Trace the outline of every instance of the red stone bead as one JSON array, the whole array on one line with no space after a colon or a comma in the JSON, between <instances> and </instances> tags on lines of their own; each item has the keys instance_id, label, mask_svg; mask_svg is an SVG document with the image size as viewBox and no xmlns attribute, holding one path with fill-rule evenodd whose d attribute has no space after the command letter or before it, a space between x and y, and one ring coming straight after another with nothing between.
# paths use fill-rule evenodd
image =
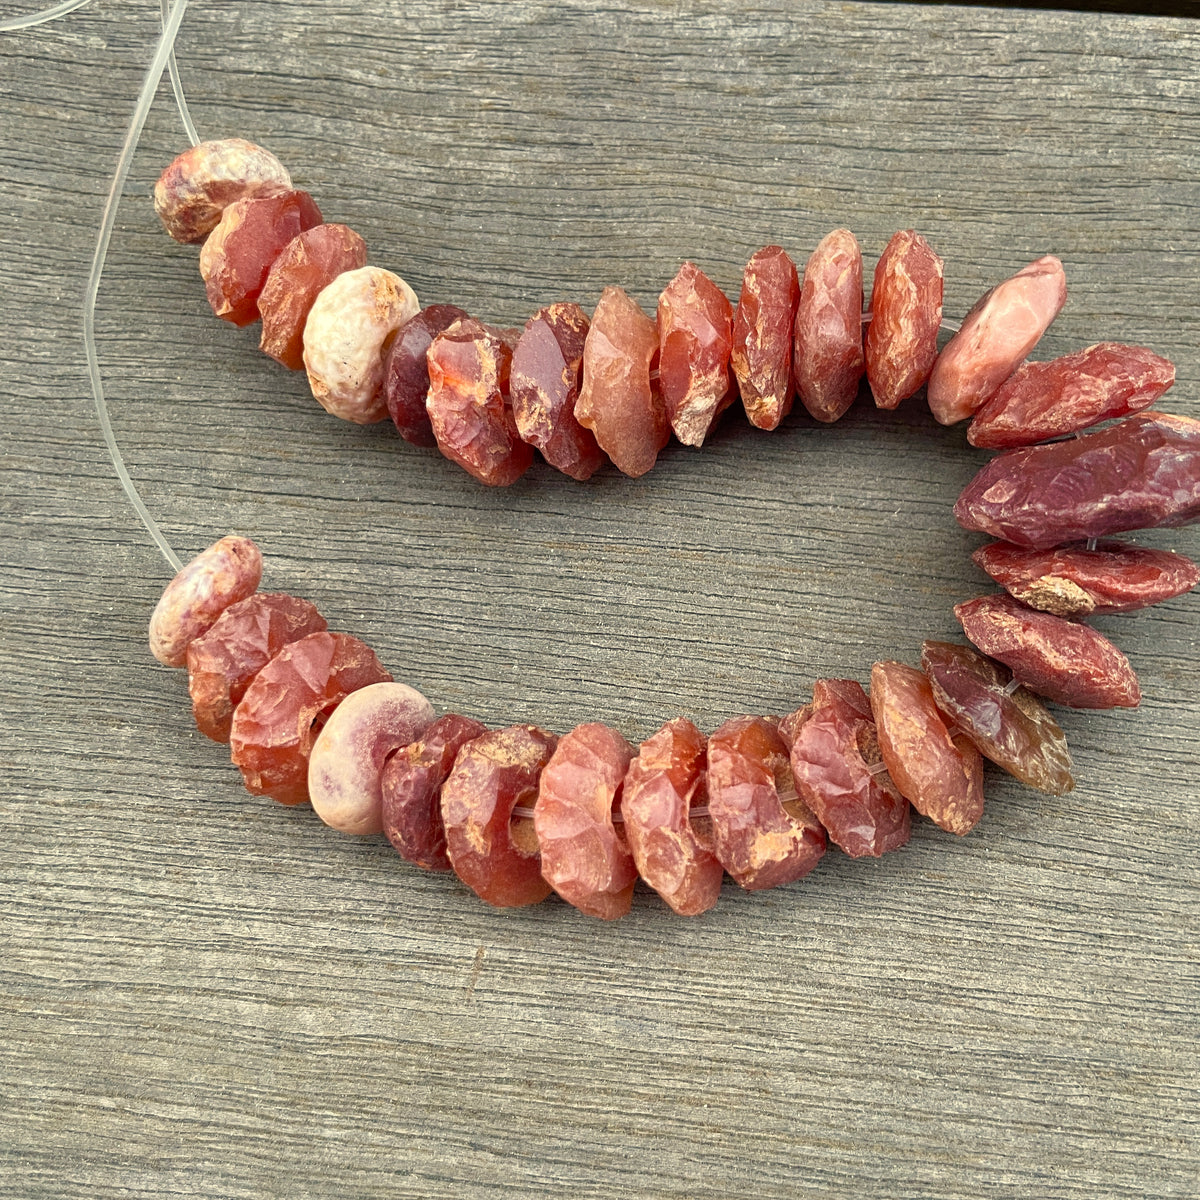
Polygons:
<instances>
[{"instance_id":1,"label":"red stone bead","mask_svg":"<svg viewBox=\"0 0 1200 1200\"><path fill-rule=\"evenodd\" d=\"M536 904L550 895L551 887L542 876L533 818L512 816L516 807L531 809L536 801L539 778L557 743L554 735L533 726L515 726L482 734L463 745L441 790L441 807L449 859L458 877L486 902L500 908Z\"/></svg>"},{"instance_id":2,"label":"red stone bead","mask_svg":"<svg viewBox=\"0 0 1200 1200\"><path fill-rule=\"evenodd\" d=\"M913 806L943 829L961 836L973 829L982 816L984 806L982 757L974 744L963 735L952 733L937 705L930 681L922 672L896 661L875 662L872 670L870 698L878 735L878 745L889 776L898 790Z\"/></svg>"},{"instance_id":3,"label":"red stone bead","mask_svg":"<svg viewBox=\"0 0 1200 1200\"><path fill-rule=\"evenodd\" d=\"M286 246L300 233L321 223L321 213L309 195L301 190L276 195L255 197L234 202L225 209L219 223L206 240L200 254L200 268L212 310L218 316L240 327L259 319L258 299L273 263Z\"/></svg>"},{"instance_id":4,"label":"red stone bead","mask_svg":"<svg viewBox=\"0 0 1200 1200\"><path fill-rule=\"evenodd\" d=\"M587 480L606 460L592 432L581 425L574 413L582 382L584 347L589 325L585 312L574 303L558 303L543 307L528 321L514 348L510 380L510 393L515 421L521 437L539 450L550 465L578 480Z\"/></svg>"},{"instance_id":5,"label":"red stone bead","mask_svg":"<svg viewBox=\"0 0 1200 1200\"><path fill-rule=\"evenodd\" d=\"M795 391L793 344L795 321L800 295L800 285L795 264L782 248L773 245L762 248L753 255L746 266L732 333L731 366L736 376L743 404L750 423L761 429L774 430L791 410Z\"/></svg>"},{"instance_id":6,"label":"red stone bead","mask_svg":"<svg viewBox=\"0 0 1200 1200\"><path fill-rule=\"evenodd\" d=\"M580 725L560 739L540 778L534 823L541 854L543 876L562 898L588 915L604 919L615 919L628 914L637 873L622 827L614 823L614 813L619 811L621 789L633 750L619 733L600 723Z\"/></svg>"},{"instance_id":7,"label":"red stone bead","mask_svg":"<svg viewBox=\"0 0 1200 1200\"><path fill-rule=\"evenodd\" d=\"M227 607L208 631L190 643L187 649L188 684L196 723L201 732L216 742L229 742L233 712L254 677L286 644L327 628L325 620L310 602L287 594L255 594Z\"/></svg>"},{"instance_id":8,"label":"red stone bead","mask_svg":"<svg viewBox=\"0 0 1200 1200\"><path fill-rule=\"evenodd\" d=\"M446 834L441 812L441 790L463 746L486 732L486 727L475 720L453 713L442 717L429 726L419 740L399 750L389 759L382 776L382 822L384 834L402 857L428 871L450 871L451 865L446 848Z\"/></svg>"},{"instance_id":9,"label":"red stone bead","mask_svg":"<svg viewBox=\"0 0 1200 1200\"><path fill-rule=\"evenodd\" d=\"M370 648L356 638L340 633L316 632L284 646L255 677L234 712L230 738L232 762L239 768L248 791L269 796L285 805L308 803L308 765L312 747L324 721L346 695L373 683L392 681Z\"/></svg>"},{"instance_id":10,"label":"red stone bead","mask_svg":"<svg viewBox=\"0 0 1200 1200\"><path fill-rule=\"evenodd\" d=\"M716 855L733 879L747 890L759 890L787 884L809 873L826 850L826 831L796 792L787 747L774 722L762 717L745 716L725 722L708 740L709 807Z\"/></svg>"},{"instance_id":11,"label":"red stone bead","mask_svg":"<svg viewBox=\"0 0 1200 1200\"><path fill-rule=\"evenodd\" d=\"M1105 420L1127 416L1149 407L1171 387L1176 376L1173 364L1146 348L1107 342L1046 362L1024 363L977 412L968 430L968 442L980 448L1003 449L1024 446L1081 430Z\"/></svg>"},{"instance_id":12,"label":"red stone bead","mask_svg":"<svg viewBox=\"0 0 1200 1200\"><path fill-rule=\"evenodd\" d=\"M737 395L730 367L733 307L718 287L692 263L686 261L660 295L658 309L660 388L670 424L678 440L685 445L700 446Z\"/></svg>"},{"instance_id":13,"label":"red stone bead","mask_svg":"<svg viewBox=\"0 0 1200 1200\"><path fill-rule=\"evenodd\" d=\"M865 366L862 325L863 305L863 264L861 250L852 232L839 228L826 236L814 250L806 265L795 324L794 371L801 402L813 417L826 423L839 419L854 402Z\"/></svg>"},{"instance_id":14,"label":"red stone bead","mask_svg":"<svg viewBox=\"0 0 1200 1200\"><path fill-rule=\"evenodd\" d=\"M575 411L580 423L593 432L600 447L623 473L637 478L653 468L658 453L669 440L670 428L657 379L659 341L656 323L619 287L606 288L594 312L585 344L582 387Z\"/></svg>"},{"instance_id":15,"label":"red stone bead","mask_svg":"<svg viewBox=\"0 0 1200 1200\"><path fill-rule=\"evenodd\" d=\"M971 308L960 329L945 347L934 366L928 385L928 402L935 419L947 426L970 416L999 389L1038 342L1067 300L1067 287L1062 263L1052 255L1040 258L988 292Z\"/></svg>"},{"instance_id":16,"label":"red stone bead","mask_svg":"<svg viewBox=\"0 0 1200 1200\"><path fill-rule=\"evenodd\" d=\"M426 405L434 435L441 452L488 486L509 486L533 464L533 449L519 437L508 396L512 348L499 331L488 327L471 317L457 321L435 337L427 353L430 381Z\"/></svg>"},{"instance_id":17,"label":"red stone bead","mask_svg":"<svg viewBox=\"0 0 1200 1200\"><path fill-rule=\"evenodd\" d=\"M706 911L717 903L724 872L713 851L712 823L707 815L696 815L696 810L707 807L707 740L691 721L680 717L665 724L659 731L641 745L626 774L621 802L624 831L639 874L679 915L692 916Z\"/></svg>"},{"instance_id":18,"label":"red stone bead","mask_svg":"<svg viewBox=\"0 0 1200 1200\"><path fill-rule=\"evenodd\" d=\"M823 679L814 684L813 702L787 719L786 735L791 744L790 761L797 792L826 830L830 839L852 857L877 856L906 844L911 836L911 806L880 767L882 760L870 701L861 685L852 680Z\"/></svg>"},{"instance_id":19,"label":"red stone bead","mask_svg":"<svg viewBox=\"0 0 1200 1200\"><path fill-rule=\"evenodd\" d=\"M347 226L336 224L320 224L301 233L285 246L271 266L257 301L258 310L263 322L259 348L291 370L303 370L303 338L306 321L318 294L341 273L363 267L367 261L367 248L362 238Z\"/></svg>"},{"instance_id":20,"label":"red stone bead","mask_svg":"<svg viewBox=\"0 0 1200 1200\"><path fill-rule=\"evenodd\" d=\"M1142 413L1100 430L1061 442L1003 452L983 467L961 494L953 510L960 525L1027 548L1044 548L1142 528L1182 525L1200 519L1200 420L1160 413Z\"/></svg>"},{"instance_id":21,"label":"red stone bead","mask_svg":"<svg viewBox=\"0 0 1200 1200\"><path fill-rule=\"evenodd\" d=\"M427 353L435 337L457 321L467 318L468 314L454 305L432 305L420 311L399 327L385 356L383 393L389 415L402 437L413 445L430 448L437 445L426 407L429 385Z\"/></svg>"},{"instance_id":22,"label":"red stone bead","mask_svg":"<svg viewBox=\"0 0 1200 1200\"><path fill-rule=\"evenodd\" d=\"M1006 594L986 596L954 607L966 635L981 651L1007 665L1018 680L1033 691L1053 701L1077 708L1101 709L1138 706L1141 697L1138 680L1125 656L1107 638L1088 626L1028 608Z\"/></svg>"},{"instance_id":23,"label":"red stone bead","mask_svg":"<svg viewBox=\"0 0 1200 1200\"><path fill-rule=\"evenodd\" d=\"M937 344L942 315L943 291L943 261L915 230L904 230L893 235L876 266L870 306L872 315L865 337L866 374L878 408L892 410L926 384L937 357Z\"/></svg>"}]
</instances>

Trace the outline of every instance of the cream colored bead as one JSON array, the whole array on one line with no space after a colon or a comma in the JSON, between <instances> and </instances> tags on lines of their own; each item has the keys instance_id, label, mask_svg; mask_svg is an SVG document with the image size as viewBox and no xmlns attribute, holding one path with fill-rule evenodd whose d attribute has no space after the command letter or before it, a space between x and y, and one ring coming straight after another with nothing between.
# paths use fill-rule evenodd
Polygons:
<instances>
[{"instance_id":1,"label":"cream colored bead","mask_svg":"<svg viewBox=\"0 0 1200 1200\"><path fill-rule=\"evenodd\" d=\"M320 292L308 316L304 334L304 361L313 395L329 413L360 425L385 419L388 414L382 391L384 373L383 350L394 331L419 311L419 303L412 289L397 275L377 267L369 266L343 273Z\"/></svg>"}]
</instances>

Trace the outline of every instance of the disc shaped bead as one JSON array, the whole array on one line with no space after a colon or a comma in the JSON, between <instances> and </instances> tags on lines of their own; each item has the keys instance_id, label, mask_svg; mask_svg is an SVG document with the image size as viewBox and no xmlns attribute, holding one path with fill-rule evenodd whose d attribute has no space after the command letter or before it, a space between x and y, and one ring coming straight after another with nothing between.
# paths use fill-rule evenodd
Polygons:
<instances>
[{"instance_id":1,"label":"disc shaped bead","mask_svg":"<svg viewBox=\"0 0 1200 1200\"><path fill-rule=\"evenodd\" d=\"M825 828L829 838L851 857L880 856L907 843L911 835L911 807L881 767L882 759L871 704L864 689L855 680L823 679L815 683L812 703L786 719L782 732L790 744L790 760L797 793Z\"/></svg>"},{"instance_id":2,"label":"disc shaped bead","mask_svg":"<svg viewBox=\"0 0 1200 1200\"><path fill-rule=\"evenodd\" d=\"M469 317L457 321L435 337L427 353L430 383L425 405L440 452L488 486L509 486L522 476L533 462L533 449L519 437L508 394L513 344L499 331Z\"/></svg>"},{"instance_id":3,"label":"disc shaped bead","mask_svg":"<svg viewBox=\"0 0 1200 1200\"><path fill-rule=\"evenodd\" d=\"M381 682L360 689L345 697L325 722L311 751L308 769L308 792L313 809L325 824L346 834L365 835L382 832L382 773L388 757L420 737L433 720L433 708L425 697L403 683Z\"/></svg>"},{"instance_id":4,"label":"disc shaped bead","mask_svg":"<svg viewBox=\"0 0 1200 1200\"><path fill-rule=\"evenodd\" d=\"M866 374L878 408L892 410L926 383L937 357L937 341L942 318L943 290L943 262L921 235L910 229L894 234L876 265L870 304L871 318L865 337Z\"/></svg>"},{"instance_id":5,"label":"disc shaped bead","mask_svg":"<svg viewBox=\"0 0 1200 1200\"><path fill-rule=\"evenodd\" d=\"M180 153L162 173L154 188L154 207L167 232L177 241L187 243L200 241L217 226L226 207L234 202L256 196L276 194L292 190L291 178L281 162L269 152L243 138L204 141Z\"/></svg>"},{"instance_id":6,"label":"disc shaped bead","mask_svg":"<svg viewBox=\"0 0 1200 1200\"><path fill-rule=\"evenodd\" d=\"M1031 690L1058 703L1078 708L1097 709L1138 706L1141 697L1138 680L1125 656L1102 634L1086 625L1027 608L1007 594L997 594L957 605L954 611L968 638L984 653L1010 667L1015 677Z\"/></svg>"},{"instance_id":7,"label":"disc shaped bead","mask_svg":"<svg viewBox=\"0 0 1200 1200\"><path fill-rule=\"evenodd\" d=\"M796 793L787 746L773 720L746 715L726 722L708 738L709 813L713 828L715 853L732 878L746 890L759 890L787 884L809 873L826 850L826 833L816 817Z\"/></svg>"},{"instance_id":8,"label":"disc shaped bead","mask_svg":"<svg viewBox=\"0 0 1200 1200\"><path fill-rule=\"evenodd\" d=\"M686 261L660 295L657 310L660 386L667 415L677 440L686 445L701 446L722 413L737 397L730 368L733 310L723 292L695 265Z\"/></svg>"},{"instance_id":9,"label":"disc shaped bead","mask_svg":"<svg viewBox=\"0 0 1200 1200\"><path fill-rule=\"evenodd\" d=\"M1012 674L1007 668L964 645L928 640L922 644L921 661L939 708L978 748L983 755L1029 786L1053 795L1063 795L1074 787L1073 765L1063 732L1041 703L1025 687L1011 687Z\"/></svg>"},{"instance_id":10,"label":"disc shaped bead","mask_svg":"<svg viewBox=\"0 0 1200 1200\"><path fill-rule=\"evenodd\" d=\"M285 645L256 675L234 712L230 740L232 761L241 771L246 788L254 794L266 795L285 805L308 803L308 767L310 754L321 724L347 696L361 688L391 679L369 647L354 637L342 633L317 632Z\"/></svg>"},{"instance_id":11,"label":"disc shaped bead","mask_svg":"<svg viewBox=\"0 0 1200 1200\"><path fill-rule=\"evenodd\" d=\"M656 323L621 288L611 287L604 289L593 315L585 343L582 384L575 414L582 425L592 431L601 449L623 473L637 478L650 470L670 436L670 427L656 376L658 361L659 341Z\"/></svg>"},{"instance_id":12,"label":"disc shaped bead","mask_svg":"<svg viewBox=\"0 0 1200 1200\"><path fill-rule=\"evenodd\" d=\"M514 726L482 734L463 745L441 790L441 807L449 859L458 877L486 902L500 908L535 904L546 898L552 890L542 875L532 817L513 817L515 807L530 811L536 802L539 778L557 743L555 736L534 726Z\"/></svg>"},{"instance_id":13,"label":"disc shaped bead","mask_svg":"<svg viewBox=\"0 0 1200 1200\"><path fill-rule=\"evenodd\" d=\"M707 740L690 720L678 718L667 723L640 746L629 767L622 792L621 809L625 834L638 872L676 913L687 916L698 915L716 905L725 871L713 852L712 822L707 815L696 815L707 807Z\"/></svg>"},{"instance_id":14,"label":"disc shaped bead","mask_svg":"<svg viewBox=\"0 0 1200 1200\"><path fill-rule=\"evenodd\" d=\"M582 381L583 352L589 325L585 312L574 303L556 303L540 309L526 324L513 352L510 380L510 394L516 426L522 439L537 448L550 465L578 480L587 480L606 460L592 432L580 424L574 413Z\"/></svg>"},{"instance_id":15,"label":"disc shaped bead","mask_svg":"<svg viewBox=\"0 0 1200 1200\"><path fill-rule=\"evenodd\" d=\"M943 829L962 837L980 821L984 807L982 758L976 746L962 734L952 734L935 700L930 680L920 671L896 661L875 662L871 676L870 699L878 733L878 745L889 776L898 790L913 806Z\"/></svg>"},{"instance_id":16,"label":"disc shaped bead","mask_svg":"<svg viewBox=\"0 0 1200 1200\"><path fill-rule=\"evenodd\" d=\"M770 244L753 254L745 267L739 300L732 327L731 363L748 420L757 428L773 431L791 410L795 391L793 344L795 320L800 294L798 274L793 261L781 247Z\"/></svg>"},{"instance_id":17,"label":"disc shaped bead","mask_svg":"<svg viewBox=\"0 0 1200 1200\"><path fill-rule=\"evenodd\" d=\"M400 749L388 761L382 774L382 812L383 832L399 854L407 860L429 871L450 871L451 865L447 852L445 828L441 813L441 789L462 747L487 731L484 725L470 718L451 712L433 722L419 739Z\"/></svg>"},{"instance_id":18,"label":"disc shaped bead","mask_svg":"<svg viewBox=\"0 0 1200 1200\"><path fill-rule=\"evenodd\" d=\"M1068 288L1061 260L1049 255L1036 260L988 292L972 307L961 327L939 355L928 381L929 406L937 421L948 426L970 416L997 391L1030 352L1066 302Z\"/></svg>"},{"instance_id":19,"label":"disc shaped bead","mask_svg":"<svg viewBox=\"0 0 1200 1200\"><path fill-rule=\"evenodd\" d=\"M285 247L300 233L321 223L321 213L307 192L292 191L274 195L256 196L234 202L226 208L216 228L210 233L201 250L199 264L211 308L216 315L238 326L248 325L259 318L258 300L272 266Z\"/></svg>"},{"instance_id":20,"label":"disc shaped bead","mask_svg":"<svg viewBox=\"0 0 1200 1200\"><path fill-rule=\"evenodd\" d=\"M229 742L233 713L253 678L284 646L309 634L326 630L326 621L309 601L288 595L256 593L227 607L206 633L193 640L187 648L188 685L197 727L208 737L223 744Z\"/></svg>"},{"instance_id":21,"label":"disc shaped bead","mask_svg":"<svg viewBox=\"0 0 1200 1200\"><path fill-rule=\"evenodd\" d=\"M619 811L622 786L633 750L618 732L600 723L580 725L562 737L541 775L534 820L542 861L542 874L559 896L586 914L603 919L616 919L629 913L637 872L623 830L614 823L614 813Z\"/></svg>"},{"instance_id":22,"label":"disc shaped bead","mask_svg":"<svg viewBox=\"0 0 1200 1200\"><path fill-rule=\"evenodd\" d=\"M303 369L303 336L309 313L319 293L340 274L364 267L367 262L367 245L355 231L341 224L320 224L301 233L286 245L273 262L257 302L262 322L260 349L289 369Z\"/></svg>"},{"instance_id":23,"label":"disc shaped bead","mask_svg":"<svg viewBox=\"0 0 1200 1200\"><path fill-rule=\"evenodd\" d=\"M819 243L806 264L796 317L794 337L794 371L800 399L813 418L828 423L838 420L853 405L865 366L862 325L863 303L863 263L861 250L855 237L847 228L832 231Z\"/></svg>"},{"instance_id":24,"label":"disc shaped bead","mask_svg":"<svg viewBox=\"0 0 1200 1200\"><path fill-rule=\"evenodd\" d=\"M185 665L188 644L207 632L229 606L253 594L261 581L262 557L258 547L248 538L228 535L207 548L185 565L165 588L152 614L149 629L149 644L154 657L166 665L176 667Z\"/></svg>"},{"instance_id":25,"label":"disc shaped bead","mask_svg":"<svg viewBox=\"0 0 1200 1200\"><path fill-rule=\"evenodd\" d=\"M385 360L383 392L388 412L398 431L405 440L414 445L431 448L437 445L426 407L426 402L430 384L427 352L434 338L457 321L469 316L464 310L452 305L433 305L419 311L398 329L387 352Z\"/></svg>"},{"instance_id":26,"label":"disc shaped bead","mask_svg":"<svg viewBox=\"0 0 1200 1200\"><path fill-rule=\"evenodd\" d=\"M342 273L319 293L310 310L304 332L304 362L313 395L328 412L353 423L368 424L387 418L388 412L382 393L384 369L383 351L390 336L420 309L413 290L397 275L372 265Z\"/></svg>"}]
</instances>

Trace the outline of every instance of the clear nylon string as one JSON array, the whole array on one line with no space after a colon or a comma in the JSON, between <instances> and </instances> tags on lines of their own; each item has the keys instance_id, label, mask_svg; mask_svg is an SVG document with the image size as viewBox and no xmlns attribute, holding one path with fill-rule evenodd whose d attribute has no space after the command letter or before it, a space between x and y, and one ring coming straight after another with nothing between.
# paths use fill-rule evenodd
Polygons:
<instances>
[{"instance_id":1,"label":"clear nylon string","mask_svg":"<svg viewBox=\"0 0 1200 1200\"><path fill-rule=\"evenodd\" d=\"M102 217L83 305L83 330L88 372L100 428L118 477L128 497L151 537L174 572L181 569L182 564L145 506L127 470L112 429L99 368L95 336L95 306L121 194L128 176L133 156L187 6L187 0L175 0L158 41L156 52L145 77L110 186Z\"/></svg>"},{"instance_id":2,"label":"clear nylon string","mask_svg":"<svg viewBox=\"0 0 1200 1200\"><path fill-rule=\"evenodd\" d=\"M90 0L62 0L62 2L37 12L17 17L0 20L0 33L23 30L64 16L86 4Z\"/></svg>"},{"instance_id":3,"label":"clear nylon string","mask_svg":"<svg viewBox=\"0 0 1200 1200\"><path fill-rule=\"evenodd\" d=\"M183 89L174 50L174 36L169 43L168 67L177 108L191 146L198 145L200 139L192 121ZM168 23L170 10L170 0L161 0L161 12L164 34Z\"/></svg>"}]
</instances>

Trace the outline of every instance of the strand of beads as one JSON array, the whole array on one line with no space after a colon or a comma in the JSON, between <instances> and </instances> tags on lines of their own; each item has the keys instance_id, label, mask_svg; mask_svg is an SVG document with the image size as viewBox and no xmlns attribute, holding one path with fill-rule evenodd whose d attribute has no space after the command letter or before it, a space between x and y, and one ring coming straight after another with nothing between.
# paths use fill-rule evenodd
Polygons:
<instances>
[{"instance_id":1,"label":"strand of beads","mask_svg":"<svg viewBox=\"0 0 1200 1200\"><path fill-rule=\"evenodd\" d=\"M663 290L654 319L620 288L605 289L590 319L577 304L542 307L521 330L493 328L446 304L423 309L403 279L368 263L365 243L347 227L330 224L267 151L235 139L198 145L167 167L155 191L156 208L178 241L205 240L200 265L214 312L241 326L263 317L261 348L287 366L307 369L314 396L332 413L362 423L390 418L410 443L434 447L488 485L509 485L541 454L553 467L584 480L609 461L630 476L648 472L671 435L698 447L738 397L755 427L777 429L796 397L818 421L835 422L854 402L864 373L879 408L893 408L925 387L933 416L946 425L972 416L971 444L1000 450L957 501L959 523L1006 539L977 551L976 562L1008 590L956 608L968 637L992 657L952 643L925 642L919 669L889 660L872 666L870 695L854 680L818 679L809 702L783 717L735 716L709 736L678 717L636 748L609 726L585 723L561 737L529 725L493 731L458 713L437 718L424 696L393 680L364 643L328 629L314 606L291 596L258 594L262 557L246 538L224 538L183 569L164 593L151 624L151 649L171 666L186 663L198 727L230 748L249 790L288 804L310 803L327 824L353 834L385 833L403 857L429 870L452 870L481 897L498 907L536 903L553 891L584 912L607 919L627 913L639 874L678 912L691 916L714 905L725 872L749 891L790 883L811 871L831 841L851 856L880 855L909 841L912 807L952 833L966 834L983 815L983 756L1039 790L1060 795L1074 785L1065 737L1033 692L1076 707L1136 706L1141 690L1124 655L1078 617L1144 607L1195 587L1200 570L1181 556L1102 539L1108 533L1200 519L1200 421L1144 412L1175 380L1172 365L1148 350L1106 342L1049 363L1023 363L1067 298L1062 263L1042 257L983 296L941 353L943 261L914 230L893 236L876 266L868 319L863 317L863 253L847 229L823 238L800 274L780 246L765 247L748 262L737 307L691 262ZM1096 433L1045 443L1111 418L1126 418Z\"/></svg>"}]
</instances>

